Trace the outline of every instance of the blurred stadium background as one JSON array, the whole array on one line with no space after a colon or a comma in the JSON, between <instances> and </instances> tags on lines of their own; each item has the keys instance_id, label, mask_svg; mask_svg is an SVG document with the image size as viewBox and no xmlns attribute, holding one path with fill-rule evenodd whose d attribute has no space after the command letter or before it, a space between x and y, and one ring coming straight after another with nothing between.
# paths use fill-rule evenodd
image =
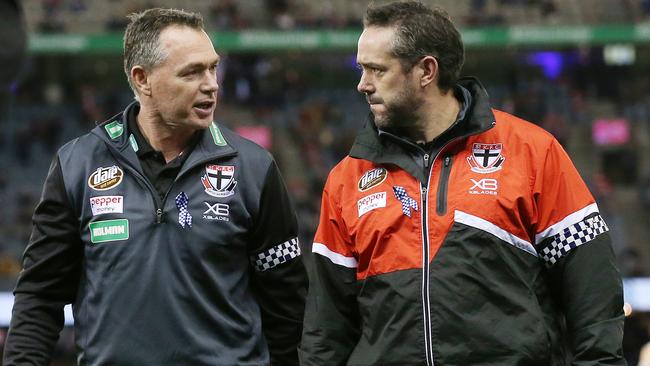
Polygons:
<instances>
[{"instance_id":1,"label":"blurred stadium background","mask_svg":"<svg viewBox=\"0 0 650 366\"><path fill-rule=\"evenodd\" d=\"M27 34L26 54L0 91L0 264L0 291L11 292L20 267L21 257L31 229L31 217L53 154L60 145L121 110L133 98L122 70L121 37L128 13L155 6L180 8L201 13L223 62L220 67L220 103L216 119L266 147L276 156L299 213L302 243L310 243L317 222L322 186L330 168L347 153L358 128L364 123L368 110L364 100L355 90L359 75L355 62L356 42L368 0L23 0L23 24ZM447 10L461 29L468 53L463 75L477 75L485 85L495 106L541 125L559 139L590 186L611 229L620 269L625 279L629 315L626 322L625 351L629 366L637 365L639 349L650 340L650 88L650 0L426 0ZM71 329L65 329L57 350L54 365L74 365L74 346ZM4 341L12 301L10 293L0 297L0 346ZM21 25L2 18L0 33L5 32L0 54L4 58L9 41L21 41L13 32Z\"/></svg>"}]
</instances>

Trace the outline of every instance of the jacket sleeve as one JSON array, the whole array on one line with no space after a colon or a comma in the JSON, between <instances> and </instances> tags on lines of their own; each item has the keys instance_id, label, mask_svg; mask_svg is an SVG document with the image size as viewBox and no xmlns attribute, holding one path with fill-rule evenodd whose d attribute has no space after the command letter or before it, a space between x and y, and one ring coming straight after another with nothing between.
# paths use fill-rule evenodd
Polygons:
<instances>
[{"instance_id":1,"label":"jacket sleeve","mask_svg":"<svg viewBox=\"0 0 650 366\"><path fill-rule=\"evenodd\" d=\"M45 182L41 198L35 210L31 235L24 254L23 265L14 293L15 297L11 320L4 351L4 365L48 365L52 352L64 323L63 307L74 301L79 281L81 262L83 253L78 231L78 221L69 205L64 187L61 168L57 157L52 163Z\"/></svg>"},{"instance_id":2,"label":"jacket sleeve","mask_svg":"<svg viewBox=\"0 0 650 366\"><path fill-rule=\"evenodd\" d=\"M263 333L268 343L272 366L286 366L298 365L297 349L301 334L307 285L307 277L297 236L298 228L296 216L291 204L286 188L276 164L272 162L266 174L264 186L261 195L259 213L255 219L251 242L254 247L251 251L252 275L251 286L261 309Z\"/></svg>"},{"instance_id":3,"label":"jacket sleeve","mask_svg":"<svg viewBox=\"0 0 650 366\"><path fill-rule=\"evenodd\" d=\"M562 147L554 140L547 152L542 169L538 172L535 184L535 199L538 212L535 241L540 256L548 268L552 292L558 297L557 301L564 313L567 327L573 366L625 365L622 350L623 324L624 320L622 280L616 266L607 225L601 216L592 196Z\"/></svg>"},{"instance_id":4,"label":"jacket sleeve","mask_svg":"<svg viewBox=\"0 0 650 366\"><path fill-rule=\"evenodd\" d=\"M351 242L337 201L341 197L335 192L330 192L331 175L323 193L319 225L313 244L313 271L310 271L310 285L305 314L305 321L299 354L302 366L342 366L346 364L360 337L360 318L357 301L357 290L356 279L357 261L352 249Z\"/></svg>"}]
</instances>

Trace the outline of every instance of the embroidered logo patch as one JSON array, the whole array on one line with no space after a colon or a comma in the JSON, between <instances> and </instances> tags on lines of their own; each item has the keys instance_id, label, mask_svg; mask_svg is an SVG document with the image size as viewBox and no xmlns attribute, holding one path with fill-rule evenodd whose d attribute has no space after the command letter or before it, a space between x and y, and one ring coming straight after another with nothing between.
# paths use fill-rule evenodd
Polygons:
<instances>
[{"instance_id":1,"label":"embroidered logo patch","mask_svg":"<svg viewBox=\"0 0 650 366\"><path fill-rule=\"evenodd\" d=\"M113 241L125 240L129 238L129 224L127 219L114 220L98 221L90 223L89 226L92 243L99 243Z\"/></svg>"},{"instance_id":2,"label":"embroidered logo patch","mask_svg":"<svg viewBox=\"0 0 650 366\"><path fill-rule=\"evenodd\" d=\"M124 174L121 168L117 166L112 166L110 167L100 167L89 176L88 181L88 186L95 190L102 191L111 189L117 186L122 182Z\"/></svg>"},{"instance_id":3,"label":"embroidered logo patch","mask_svg":"<svg viewBox=\"0 0 650 366\"><path fill-rule=\"evenodd\" d=\"M360 217L364 214L374 209L386 207L386 192L379 192L364 197L359 200L357 204L358 208L358 217Z\"/></svg>"},{"instance_id":4,"label":"embroidered logo patch","mask_svg":"<svg viewBox=\"0 0 650 366\"><path fill-rule=\"evenodd\" d=\"M386 168L376 168L365 172L358 182L358 188L360 192L366 191L382 183L386 179L388 174Z\"/></svg>"},{"instance_id":5,"label":"embroidered logo patch","mask_svg":"<svg viewBox=\"0 0 650 366\"><path fill-rule=\"evenodd\" d=\"M502 149L502 143L497 143L493 144L473 143L472 154L467 159L472 171L483 174L491 173L502 169L505 158L501 155Z\"/></svg>"},{"instance_id":6,"label":"embroidered logo patch","mask_svg":"<svg viewBox=\"0 0 650 366\"><path fill-rule=\"evenodd\" d=\"M215 203L203 202L208 207L203 213L203 218L207 220L229 221L229 205L222 203Z\"/></svg>"},{"instance_id":7,"label":"embroidered logo patch","mask_svg":"<svg viewBox=\"0 0 650 366\"><path fill-rule=\"evenodd\" d=\"M237 183L234 179L235 170L235 166L230 166L212 165L206 165L206 174L201 179L206 193L212 196L221 198L230 196L234 194L234 189Z\"/></svg>"},{"instance_id":8,"label":"embroidered logo patch","mask_svg":"<svg viewBox=\"0 0 650 366\"><path fill-rule=\"evenodd\" d=\"M228 145L217 125L213 122L210 125L209 129L213 138L215 145L220 146L224 146Z\"/></svg>"},{"instance_id":9,"label":"embroidered logo patch","mask_svg":"<svg viewBox=\"0 0 650 366\"><path fill-rule=\"evenodd\" d=\"M90 204L93 216L104 214L113 213L123 213L123 196L99 196L95 197L90 197Z\"/></svg>"},{"instance_id":10,"label":"embroidered logo patch","mask_svg":"<svg viewBox=\"0 0 650 366\"><path fill-rule=\"evenodd\" d=\"M122 135L122 134L124 130L123 124L119 122L121 121L116 120L114 121L109 123L104 126L108 134L111 138L111 139L115 139Z\"/></svg>"}]
</instances>

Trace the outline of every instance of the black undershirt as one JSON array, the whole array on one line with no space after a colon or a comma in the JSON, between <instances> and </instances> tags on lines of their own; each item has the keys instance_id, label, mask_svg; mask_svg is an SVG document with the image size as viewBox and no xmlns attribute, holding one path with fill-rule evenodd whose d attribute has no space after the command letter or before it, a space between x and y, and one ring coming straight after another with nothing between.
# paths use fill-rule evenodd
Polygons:
<instances>
[{"instance_id":1,"label":"black undershirt","mask_svg":"<svg viewBox=\"0 0 650 366\"><path fill-rule=\"evenodd\" d=\"M131 109L127 119L128 128L132 133L137 143L138 148L136 152L146 178L153 184L162 201L166 195L178 174L183 164L197 143L200 137L198 132L194 134L185 150L179 156L167 163L162 153L153 149L142 134L137 123L136 118L140 108L136 107Z\"/></svg>"},{"instance_id":2,"label":"black undershirt","mask_svg":"<svg viewBox=\"0 0 650 366\"><path fill-rule=\"evenodd\" d=\"M472 100L471 94L468 90L458 84L453 90L454 95L460 104L460 109L455 121L450 127L438 136L433 139L433 140L426 143L417 143L422 149L429 153L433 153L440 150L447 142L463 134L462 122L464 119L471 104Z\"/></svg>"}]
</instances>

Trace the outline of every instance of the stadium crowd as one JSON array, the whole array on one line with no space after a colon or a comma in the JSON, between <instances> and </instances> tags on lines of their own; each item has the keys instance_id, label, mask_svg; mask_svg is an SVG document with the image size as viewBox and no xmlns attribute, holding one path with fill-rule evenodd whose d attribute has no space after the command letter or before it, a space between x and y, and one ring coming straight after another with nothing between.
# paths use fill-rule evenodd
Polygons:
<instances>
[{"instance_id":1,"label":"stadium crowd","mask_svg":"<svg viewBox=\"0 0 650 366\"><path fill-rule=\"evenodd\" d=\"M251 0L247 1L225 0L198 0L190 2L182 0L108 0L25 0L24 5L30 27L35 32L95 32L118 31L124 28L126 14L162 4L167 7L190 8L203 14L209 26L215 30L229 31L256 28L291 30L296 29L335 29L359 26L367 0L331 0L321 1L299 0ZM427 0L423 2L442 6L463 26L535 24L545 25L570 24L639 23L650 19L650 1L645 0L438 0Z\"/></svg>"}]
</instances>

